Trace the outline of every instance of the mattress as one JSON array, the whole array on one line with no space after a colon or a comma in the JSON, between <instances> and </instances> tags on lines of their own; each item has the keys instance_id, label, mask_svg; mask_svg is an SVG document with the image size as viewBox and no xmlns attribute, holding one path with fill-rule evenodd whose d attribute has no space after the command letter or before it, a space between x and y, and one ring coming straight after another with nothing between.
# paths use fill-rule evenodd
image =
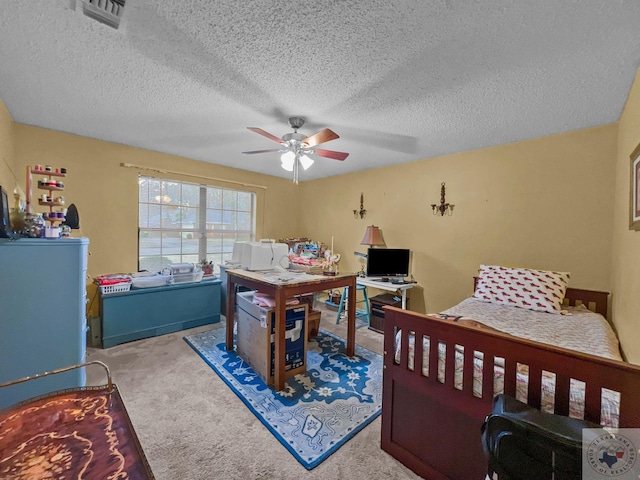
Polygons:
<instances>
[{"instance_id":1,"label":"mattress","mask_svg":"<svg viewBox=\"0 0 640 480\"><path fill-rule=\"evenodd\" d=\"M622 360L620 352L618 339L607 321L602 315L592 312L582 305L577 307L566 307L562 314L553 314L486 302L473 298L467 298L466 300L440 314L450 317L472 319L497 330L526 339L616 360Z\"/></svg>"}]
</instances>

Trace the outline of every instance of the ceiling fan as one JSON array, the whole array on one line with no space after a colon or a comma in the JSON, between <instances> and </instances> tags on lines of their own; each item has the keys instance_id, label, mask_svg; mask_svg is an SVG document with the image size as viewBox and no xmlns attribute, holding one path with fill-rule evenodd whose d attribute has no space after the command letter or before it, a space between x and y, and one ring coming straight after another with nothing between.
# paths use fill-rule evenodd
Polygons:
<instances>
[{"instance_id":1,"label":"ceiling fan","mask_svg":"<svg viewBox=\"0 0 640 480\"><path fill-rule=\"evenodd\" d=\"M253 127L246 127L250 130L272 140L278 142L281 148L241 152L245 154L250 154L276 152L282 153L281 159L283 168L288 171L292 171L294 175L293 181L297 185L299 166L302 166L304 170L308 169L314 162L308 155L317 155L323 157L341 161L347 158L348 153L315 148L318 145L339 138L337 134L330 129L326 128L311 136L307 136L296 131L304 125L305 121L302 117L290 117L288 120L289 125L294 129L294 133L288 133L279 138L259 128Z\"/></svg>"}]
</instances>

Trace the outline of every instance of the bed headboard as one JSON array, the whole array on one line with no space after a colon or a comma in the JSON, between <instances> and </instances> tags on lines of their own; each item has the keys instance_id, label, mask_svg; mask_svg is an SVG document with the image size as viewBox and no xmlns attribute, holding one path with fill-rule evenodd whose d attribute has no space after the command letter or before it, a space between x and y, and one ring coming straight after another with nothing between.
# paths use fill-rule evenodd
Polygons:
<instances>
[{"instance_id":1,"label":"bed headboard","mask_svg":"<svg viewBox=\"0 0 640 480\"><path fill-rule=\"evenodd\" d=\"M607 292L581 289L567 288L565 295L565 302L562 304L571 306L584 305L590 310L600 314L604 317L608 319L608 299L609 293Z\"/></svg>"},{"instance_id":2,"label":"bed headboard","mask_svg":"<svg viewBox=\"0 0 640 480\"><path fill-rule=\"evenodd\" d=\"M608 292L571 288L567 288L565 294L563 305L570 306L576 306L583 305L591 311L601 314L603 317L608 318L608 300L609 294ZM476 289L478 277L474 275L474 293Z\"/></svg>"}]
</instances>

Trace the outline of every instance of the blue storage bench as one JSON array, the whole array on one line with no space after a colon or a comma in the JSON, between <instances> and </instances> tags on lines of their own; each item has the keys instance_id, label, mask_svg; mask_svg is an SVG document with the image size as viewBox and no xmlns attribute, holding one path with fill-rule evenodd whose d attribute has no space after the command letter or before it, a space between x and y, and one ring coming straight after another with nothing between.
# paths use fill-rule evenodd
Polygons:
<instances>
[{"instance_id":1,"label":"blue storage bench","mask_svg":"<svg viewBox=\"0 0 640 480\"><path fill-rule=\"evenodd\" d=\"M218 323L220 319L220 308L221 282L217 278L194 283L185 283L156 287L133 289L128 292L100 295L101 329L102 347L106 348L126 342L173 332L208 324Z\"/></svg>"}]
</instances>

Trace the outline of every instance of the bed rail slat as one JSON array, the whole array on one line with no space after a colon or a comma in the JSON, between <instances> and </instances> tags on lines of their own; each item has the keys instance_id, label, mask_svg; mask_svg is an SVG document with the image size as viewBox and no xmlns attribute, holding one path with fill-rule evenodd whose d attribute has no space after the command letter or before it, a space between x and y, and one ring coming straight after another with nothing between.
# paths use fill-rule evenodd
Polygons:
<instances>
[{"instance_id":1,"label":"bed rail slat","mask_svg":"<svg viewBox=\"0 0 640 480\"><path fill-rule=\"evenodd\" d=\"M437 377L438 373L439 358L438 353L437 341L437 337L432 334L428 336L430 337L429 364L429 368L428 370L429 374L428 378L429 382L433 383L437 383L438 381Z\"/></svg>"},{"instance_id":2,"label":"bed rail slat","mask_svg":"<svg viewBox=\"0 0 640 480\"><path fill-rule=\"evenodd\" d=\"M595 382L586 382L585 391L585 404L584 415L585 419L592 421L599 424L601 420L601 387Z\"/></svg>"},{"instance_id":3,"label":"bed rail slat","mask_svg":"<svg viewBox=\"0 0 640 480\"><path fill-rule=\"evenodd\" d=\"M400 364L404 369L408 369L408 359L409 355L408 355L410 347L409 344L409 340L410 332L408 328L403 328L401 331L401 344L402 346L400 356Z\"/></svg>"},{"instance_id":4,"label":"bed rail slat","mask_svg":"<svg viewBox=\"0 0 640 480\"><path fill-rule=\"evenodd\" d=\"M554 413L561 415L568 416L569 412L569 405L570 379L568 376L556 374L554 406Z\"/></svg>"},{"instance_id":5,"label":"bed rail slat","mask_svg":"<svg viewBox=\"0 0 640 480\"><path fill-rule=\"evenodd\" d=\"M541 400L542 378L542 369L535 365L529 365L528 398L528 404L540 410Z\"/></svg>"},{"instance_id":6,"label":"bed rail slat","mask_svg":"<svg viewBox=\"0 0 640 480\"><path fill-rule=\"evenodd\" d=\"M637 406L640 405L640 388L634 389L626 388L620 392L620 426L640 426L640 408ZM621 381L630 385L632 385L634 381L631 374L627 374Z\"/></svg>"},{"instance_id":7,"label":"bed rail slat","mask_svg":"<svg viewBox=\"0 0 640 480\"><path fill-rule=\"evenodd\" d=\"M490 353L484 352L483 353L484 356L482 366L482 398L486 400L487 399L493 399L494 393L494 357Z\"/></svg>"},{"instance_id":8,"label":"bed rail slat","mask_svg":"<svg viewBox=\"0 0 640 480\"><path fill-rule=\"evenodd\" d=\"M467 395L473 395L474 373L474 352L472 349L465 347L464 350L463 378L463 392Z\"/></svg>"},{"instance_id":9,"label":"bed rail slat","mask_svg":"<svg viewBox=\"0 0 640 480\"><path fill-rule=\"evenodd\" d=\"M455 348L455 344L454 344L447 340L443 341L446 350L445 361L445 378L444 385L450 388L454 388L455 366L455 359L456 355Z\"/></svg>"},{"instance_id":10,"label":"bed rail slat","mask_svg":"<svg viewBox=\"0 0 640 480\"><path fill-rule=\"evenodd\" d=\"M509 358L502 357L505 366L504 375L504 382L503 380L504 388L504 393L513 397L517 396L516 395L516 381L517 365L515 361Z\"/></svg>"},{"instance_id":11,"label":"bed rail slat","mask_svg":"<svg viewBox=\"0 0 640 480\"><path fill-rule=\"evenodd\" d=\"M415 338L414 363L413 365L414 371L422 373L423 367L423 336L420 332L415 332Z\"/></svg>"}]
</instances>

